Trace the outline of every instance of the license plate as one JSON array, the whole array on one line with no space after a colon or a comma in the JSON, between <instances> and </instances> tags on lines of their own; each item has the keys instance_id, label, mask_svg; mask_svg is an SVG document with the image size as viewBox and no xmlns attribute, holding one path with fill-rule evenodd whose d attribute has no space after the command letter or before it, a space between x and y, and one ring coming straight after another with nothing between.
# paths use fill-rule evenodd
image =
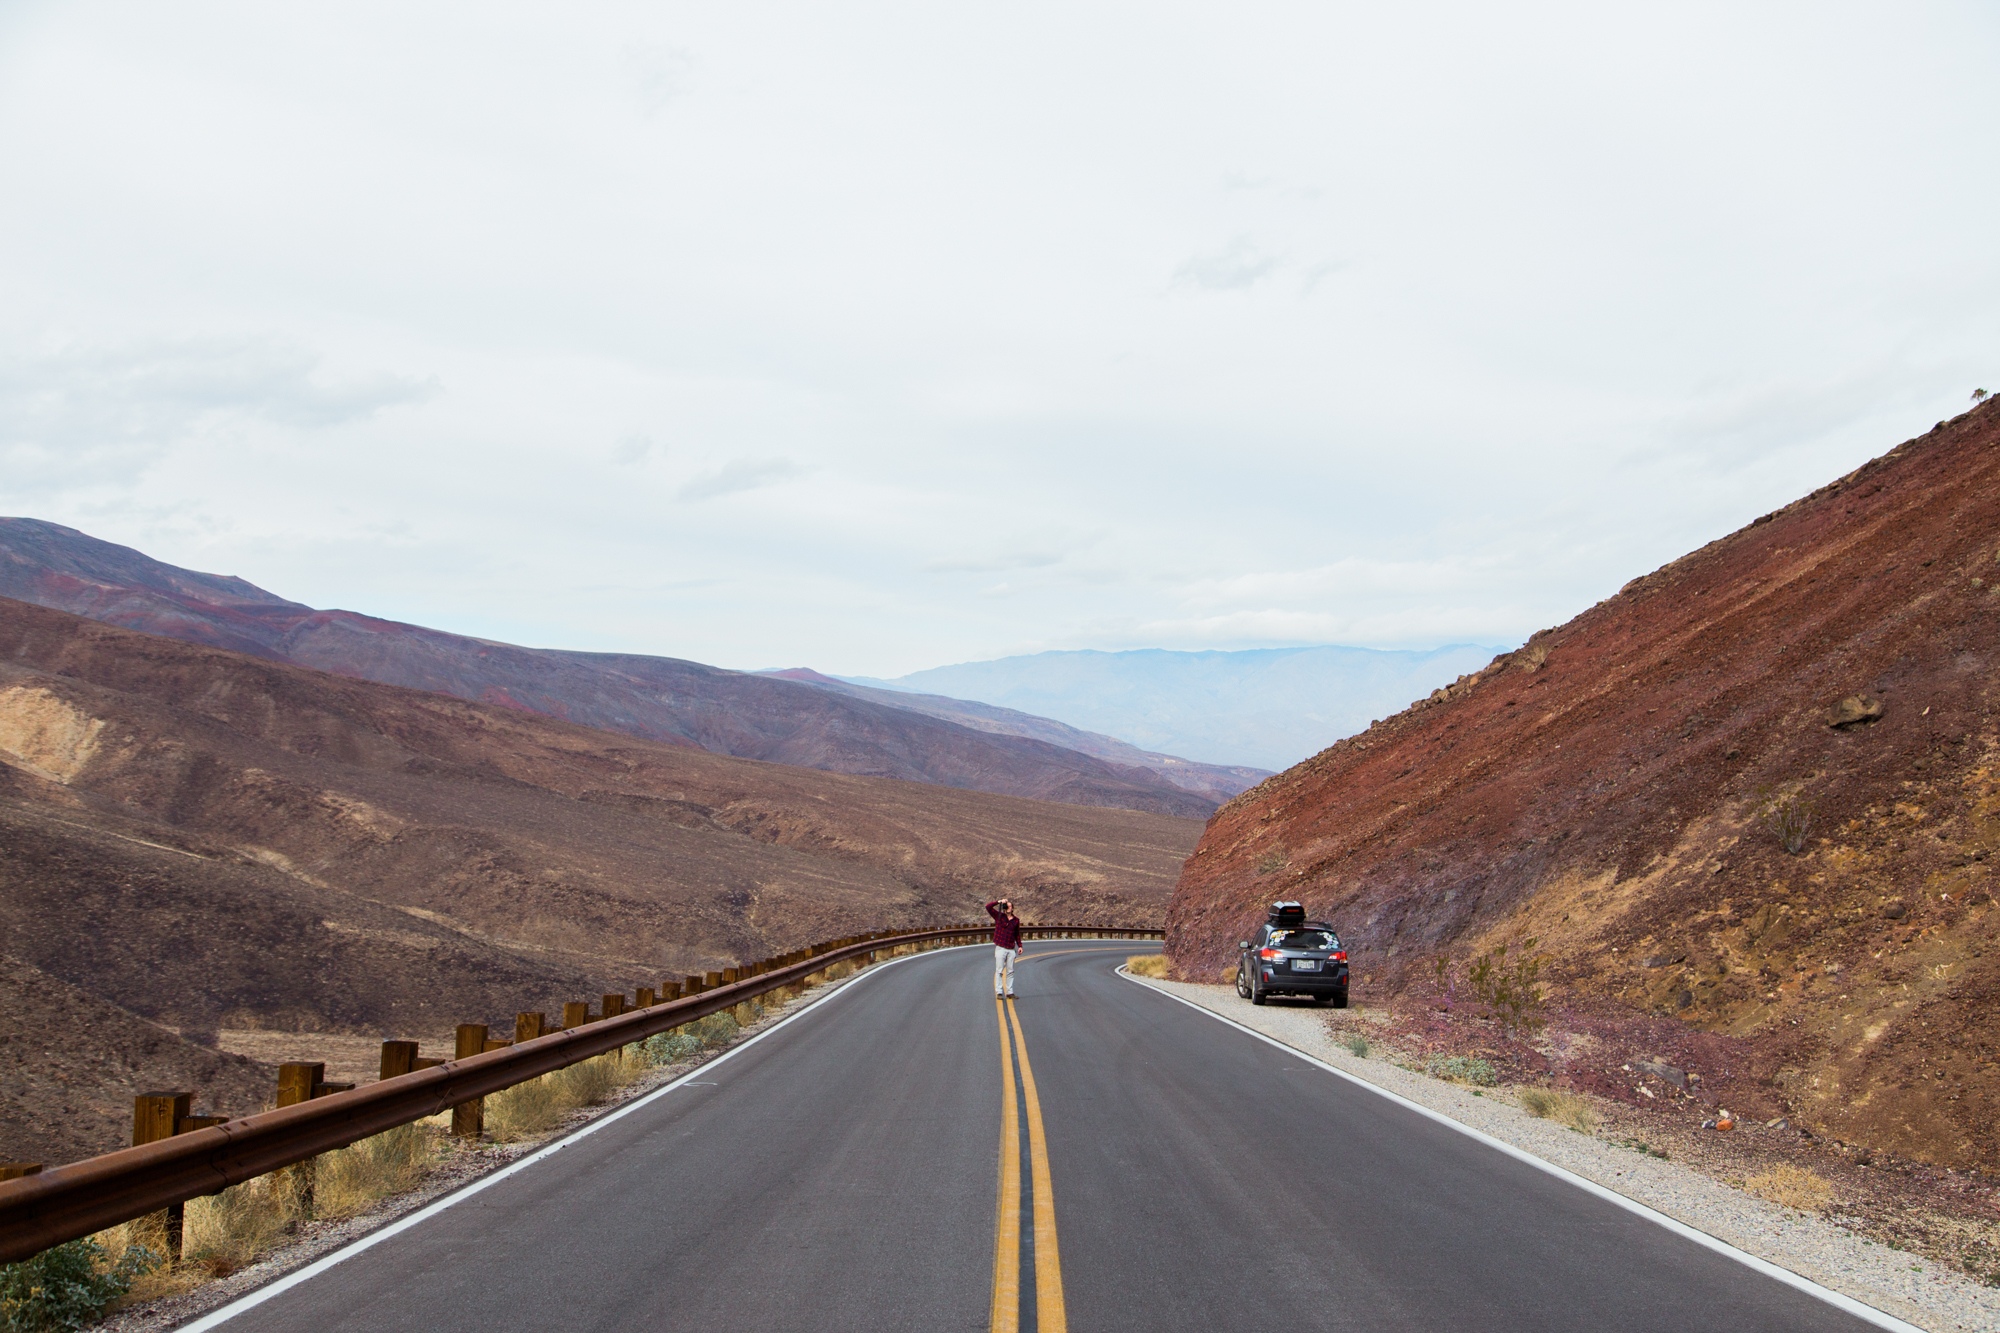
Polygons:
<instances>
[{"instance_id":1,"label":"license plate","mask_svg":"<svg viewBox=\"0 0 2000 1333\"><path fill-rule=\"evenodd\" d=\"M1320 960L1294 959L1291 964L1294 971L1315 971L1320 970Z\"/></svg>"}]
</instances>

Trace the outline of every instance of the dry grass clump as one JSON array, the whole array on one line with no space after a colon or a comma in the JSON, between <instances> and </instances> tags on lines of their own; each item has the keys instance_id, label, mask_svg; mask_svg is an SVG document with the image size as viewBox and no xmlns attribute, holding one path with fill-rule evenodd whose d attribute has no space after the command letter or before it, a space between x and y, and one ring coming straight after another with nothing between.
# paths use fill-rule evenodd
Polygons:
<instances>
[{"instance_id":1,"label":"dry grass clump","mask_svg":"<svg viewBox=\"0 0 2000 1333\"><path fill-rule=\"evenodd\" d=\"M658 1038L622 1048L511 1087L485 1099L485 1126L497 1142L515 1141L547 1132L572 1111L601 1102L615 1092L641 1079L655 1065L684 1054L677 1043L662 1043ZM687 1031L686 1027L664 1036L672 1037ZM713 1017L689 1028L712 1023Z\"/></svg>"},{"instance_id":2,"label":"dry grass clump","mask_svg":"<svg viewBox=\"0 0 2000 1333\"><path fill-rule=\"evenodd\" d=\"M416 1188L444 1149L438 1126L422 1122L398 1127L294 1167L280 1170L186 1204L182 1258L177 1263L159 1263L134 1276L124 1305L180 1294L240 1270L286 1241L307 1218L341 1218L358 1214L382 1199ZM169 1253L163 1212L99 1232L93 1239L104 1248L106 1264L115 1265L128 1253L142 1247L157 1256ZM304 1188L309 1177L314 1184L310 1204Z\"/></svg>"},{"instance_id":3,"label":"dry grass clump","mask_svg":"<svg viewBox=\"0 0 2000 1333\"><path fill-rule=\"evenodd\" d=\"M1585 1097L1572 1093L1540 1088L1530 1088L1520 1094L1520 1105L1534 1117L1554 1120L1579 1132L1590 1133L1596 1126L1596 1115Z\"/></svg>"},{"instance_id":4,"label":"dry grass clump","mask_svg":"<svg viewBox=\"0 0 2000 1333\"><path fill-rule=\"evenodd\" d=\"M485 1098L484 1127L497 1142L511 1142L535 1136L553 1127L572 1107L562 1102L559 1086L551 1074L518 1084Z\"/></svg>"},{"instance_id":5,"label":"dry grass clump","mask_svg":"<svg viewBox=\"0 0 2000 1333\"><path fill-rule=\"evenodd\" d=\"M435 1125L421 1122L399 1126L316 1159L315 1217L342 1218L359 1214L380 1200L416 1189L443 1151L440 1133Z\"/></svg>"},{"instance_id":6,"label":"dry grass clump","mask_svg":"<svg viewBox=\"0 0 2000 1333\"><path fill-rule=\"evenodd\" d=\"M1761 1174L1744 1180L1744 1188L1751 1193L1787 1208L1802 1212L1819 1210L1831 1201L1833 1190L1831 1184L1808 1169L1782 1163Z\"/></svg>"},{"instance_id":7,"label":"dry grass clump","mask_svg":"<svg viewBox=\"0 0 2000 1333\"><path fill-rule=\"evenodd\" d=\"M1142 954L1129 957L1125 965L1130 974L1161 979L1167 978L1171 969L1170 961L1162 954Z\"/></svg>"},{"instance_id":8,"label":"dry grass clump","mask_svg":"<svg viewBox=\"0 0 2000 1333\"><path fill-rule=\"evenodd\" d=\"M248 1265L292 1235L303 1215L294 1169L263 1176L186 1204L182 1259L173 1263L162 1262L135 1276L121 1306L183 1294L211 1280L225 1277ZM93 1239L103 1246L112 1263L139 1246L159 1256L169 1253L163 1213L155 1213L96 1234Z\"/></svg>"}]
</instances>

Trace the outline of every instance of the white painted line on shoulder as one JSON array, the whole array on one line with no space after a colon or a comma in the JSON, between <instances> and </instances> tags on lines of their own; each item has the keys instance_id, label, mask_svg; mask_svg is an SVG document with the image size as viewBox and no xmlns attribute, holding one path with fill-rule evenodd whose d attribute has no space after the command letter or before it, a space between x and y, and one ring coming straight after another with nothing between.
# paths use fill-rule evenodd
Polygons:
<instances>
[{"instance_id":1,"label":"white painted line on shoulder","mask_svg":"<svg viewBox=\"0 0 2000 1333\"><path fill-rule=\"evenodd\" d=\"M1922 1329L1739 1248L1584 1177L1317 1058L1275 1038L1131 975L1122 964L1116 971L1127 980L1306 1061L1319 1068L1553 1176L1771 1278L1799 1290L1875 1326L1896 1333L1925 1333Z\"/></svg>"},{"instance_id":2,"label":"white painted line on shoulder","mask_svg":"<svg viewBox=\"0 0 2000 1333\"><path fill-rule=\"evenodd\" d=\"M855 986L897 964L970 946L961 945L888 960L873 966L770 1027L675 1080L611 1112L594 1119L506 1167L486 1175L410 1214L378 1229L183 1326L176 1333L203 1333L247 1312L343 1262L439 1214L682 1087L718 1085L693 1077L703 1074L851 990Z\"/></svg>"}]
</instances>

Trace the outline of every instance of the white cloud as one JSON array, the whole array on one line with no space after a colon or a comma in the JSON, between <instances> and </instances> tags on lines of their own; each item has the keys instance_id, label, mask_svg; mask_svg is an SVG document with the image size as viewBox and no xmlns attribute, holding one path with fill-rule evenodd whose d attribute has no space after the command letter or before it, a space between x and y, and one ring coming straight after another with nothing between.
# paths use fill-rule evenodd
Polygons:
<instances>
[{"instance_id":1,"label":"white cloud","mask_svg":"<svg viewBox=\"0 0 2000 1333\"><path fill-rule=\"evenodd\" d=\"M624 466L633 466L642 463L655 453L657 443L649 436L639 433L626 435L612 450L613 461Z\"/></svg>"},{"instance_id":2,"label":"white cloud","mask_svg":"<svg viewBox=\"0 0 2000 1333\"><path fill-rule=\"evenodd\" d=\"M986 573L1017 569L1045 568L1059 563L1065 558L1060 552L1040 551L1020 551L985 557L944 558L926 562L920 567L927 572L942 573L963 572Z\"/></svg>"},{"instance_id":3,"label":"white cloud","mask_svg":"<svg viewBox=\"0 0 2000 1333\"><path fill-rule=\"evenodd\" d=\"M1177 284L1214 291L1233 290L1251 287L1277 267L1278 260L1263 251L1247 238L1238 237L1222 248L1188 258L1176 271L1175 280Z\"/></svg>"},{"instance_id":4,"label":"white cloud","mask_svg":"<svg viewBox=\"0 0 2000 1333\"><path fill-rule=\"evenodd\" d=\"M771 486L800 474L799 466L786 458L772 458L760 460L735 459L717 468L699 475L681 486L678 492L679 498L686 501L700 501Z\"/></svg>"},{"instance_id":5,"label":"white cloud","mask_svg":"<svg viewBox=\"0 0 2000 1333\"><path fill-rule=\"evenodd\" d=\"M1538 0L1523 6L1041 3L991 10L866 0L857 5L657 6L619 0L560 15L512 0L320 7L86 0L0 10L0 512L35 514L283 593L497 637L880 676L1038 647L1226 647L1331 639L1398 648L1456 639L1510 643L1923 430L2000 376L2000 174L1979 170L2000 105L1988 68L2000 21L1992 7L1757 9L1692 0L1666 26L1641 11Z\"/></svg>"},{"instance_id":6,"label":"white cloud","mask_svg":"<svg viewBox=\"0 0 2000 1333\"><path fill-rule=\"evenodd\" d=\"M440 391L435 379L376 371L345 375L326 375L321 356L285 339L246 336L237 338L157 339L19 351L0 357L0 448L15 486L34 492L135 477L189 438L227 423L244 430L321 431L363 422L386 409L425 402Z\"/></svg>"}]
</instances>

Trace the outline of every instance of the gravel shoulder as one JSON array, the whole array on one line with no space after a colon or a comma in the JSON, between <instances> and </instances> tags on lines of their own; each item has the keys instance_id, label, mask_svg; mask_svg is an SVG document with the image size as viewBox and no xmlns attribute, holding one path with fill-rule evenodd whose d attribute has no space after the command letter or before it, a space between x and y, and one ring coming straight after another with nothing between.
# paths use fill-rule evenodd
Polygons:
<instances>
[{"instance_id":1,"label":"gravel shoulder","mask_svg":"<svg viewBox=\"0 0 2000 1333\"><path fill-rule=\"evenodd\" d=\"M1526 1113L1506 1087L1478 1091L1401 1067L1390 1050L1358 1058L1334 1037L1325 1010L1278 1001L1255 1008L1228 987L1131 977L1137 982L1190 1002L1279 1041L1340 1070L1532 1154L1771 1263L1934 1333L2000 1329L2000 1290L1906 1251L1892 1249L1814 1214L1789 1210L1743 1191L1692 1164L1657 1157L1615 1108L1606 1107L1600 1131L1588 1135Z\"/></svg>"}]
</instances>

